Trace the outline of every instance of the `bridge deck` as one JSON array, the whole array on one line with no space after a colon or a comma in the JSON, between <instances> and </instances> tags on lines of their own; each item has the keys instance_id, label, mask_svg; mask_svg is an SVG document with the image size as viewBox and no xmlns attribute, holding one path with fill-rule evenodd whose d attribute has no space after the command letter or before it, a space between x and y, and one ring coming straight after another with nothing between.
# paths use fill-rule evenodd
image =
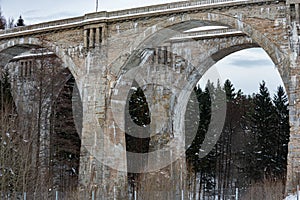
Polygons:
<instances>
[{"instance_id":1,"label":"bridge deck","mask_svg":"<svg viewBox=\"0 0 300 200\"><path fill-rule=\"evenodd\" d=\"M20 36L34 34L43 32L59 30L78 27L93 23L105 23L105 22L122 20L130 18L135 18L144 17L148 15L152 16L156 14L158 15L175 13L178 12L186 12L199 9L204 9L217 8L223 6L232 6L249 4L254 3L263 3L274 2L274 0L203 0L199 1L185 1L169 3L143 7L121 10L108 12L104 11L92 13L87 14L83 16L58 20L42 23L27 26L4 30L0 31L0 39L2 39Z\"/></svg>"}]
</instances>

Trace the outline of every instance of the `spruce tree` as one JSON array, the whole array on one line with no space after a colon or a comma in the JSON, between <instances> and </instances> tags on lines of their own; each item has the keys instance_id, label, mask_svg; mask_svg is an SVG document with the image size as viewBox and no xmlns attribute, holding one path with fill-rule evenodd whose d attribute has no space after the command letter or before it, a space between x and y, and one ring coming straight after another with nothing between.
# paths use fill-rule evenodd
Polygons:
<instances>
[{"instance_id":1,"label":"spruce tree","mask_svg":"<svg viewBox=\"0 0 300 200\"><path fill-rule=\"evenodd\" d=\"M276 160L278 164L277 167L277 172L276 176L283 177L286 171L287 161L288 146L290 129L289 122L288 100L286 95L282 86L278 86L277 92L274 96L273 100L275 107L276 111L277 123L277 144L275 147L277 150L277 155Z\"/></svg>"},{"instance_id":2,"label":"spruce tree","mask_svg":"<svg viewBox=\"0 0 300 200\"><path fill-rule=\"evenodd\" d=\"M7 28L6 27L6 20L4 16L3 17L2 12L0 8L0 30L3 29Z\"/></svg>"},{"instance_id":3,"label":"spruce tree","mask_svg":"<svg viewBox=\"0 0 300 200\"><path fill-rule=\"evenodd\" d=\"M222 132L220 136L219 140L217 144L218 150L218 156L217 160L218 166L217 174L218 186L219 191L218 194L218 199L225 199L226 194L228 189L232 186L231 181L232 183L232 160L233 162L232 155L232 137L234 132L236 132L236 124L238 124L240 115L237 111L237 107L235 89L230 81L226 80L223 87L223 92L225 92L226 98L226 117Z\"/></svg>"},{"instance_id":4,"label":"spruce tree","mask_svg":"<svg viewBox=\"0 0 300 200\"><path fill-rule=\"evenodd\" d=\"M199 139L200 119L200 113L196 113L195 114L192 106L191 109L189 104L191 104L192 103L191 98L188 104L187 109L185 115L185 139L187 151L186 152L186 158L190 168L195 171L195 167L196 167L199 160L199 151L201 143L200 139ZM196 103L199 108L199 112L200 112L200 100L202 93L202 92L201 88L196 86L194 89L194 91L196 95L197 101ZM194 135L193 131L191 134L190 132L195 130L194 128L196 128L196 135ZM192 126L197 126L195 127L190 127ZM197 119L194 118L197 117Z\"/></svg>"},{"instance_id":5,"label":"spruce tree","mask_svg":"<svg viewBox=\"0 0 300 200\"><path fill-rule=\"evenodd\" d=\"M4 104L11 103L13 98L12 97L11 90L11 86L9 78L9 73L6 69L2 75L0 82L1 85L0 90L0 99L1 99L0 104L1 108Z\"/></svg>"},{"instance_id":6,"label":"spruce tree","mask_svg":"<svg viewBox=\"0 0 300 200\"><path fill-rule=\"evenodd\" d=\"M214 85L209 80L204 91L200 87L196 87L194 90L196 94L199 105L200 118L199 120L198 129L195 137L192 143L187 150L186 155L188 164L192 167L196 176L200 176L200 180L199 187L198 191L202 191L204 190L208 192L215 187L215 179L216 157L216 149L214 149L206 156L203 159L198 156L204 152L201 148L203 142L206 136L211 119L211 98L213 98L216 91Z\"/></svg>"},{"instance_id":7,"label":"spruce tree","mask_svg":"<svg viewBox=\"0 0 300 200\"><path fill-rule=\"evenodd\" d=\"M207 133L208 126L210 119L210 103L211 105L209 93L207 89L204 91L199 87L195 87L194 90L195 91L198 103L199 109L200 114L198 119L193 119L195 120L199 120L197 124L198 125L197 132L194 139L191 144L187 150L186 155L188 163L191 164L196 172L200 170L198 168L199 166L199 162L200 158L199 157L199 153L201 148L201 144L202 144L205 137L206 131Z\"/></svg>"},{"instance_id":8,"label":"spruce tree","mask_svg":"<svg viewBox=\"0 0 300 200\"><path fill-rule=\"evenodd\" d=\"M149 153L150 131L151 115L146 97L144 93L142 88L138 87L138 83L134 82L132 87L129 92L126 105L125 124L125 129L126 151L133 153ZM134 154L127 153L127 165L128 169L133 168L139 167L139 169L144 169L147 164L147 160L137 160L136 157L132 156ZM133 173L128 173L128 180L132 190L138 182L139 174Z\"/></svg>"},{"instance_id":9,"label":"spruce tree","mask_svg":"<svg viewBox=\"0 0 300 200\"><path fill-rule=\"evenodd\" d=\"M234 91L235 90L233 86L233 85L230 80L227 79L224 84L224 89L226 93L226 97L228 101L230 101L234 99L236 95Z\"/></svg>"},{"instance_id":10,"label":"spruce tree","mask_svg":"<svg viewBox=\"0 0 300 200\"><path fill-rule=\"evenodd\" d=\"M131 115L126 118L126 143L128 144L127 148L129 148L127 150L131 152L146 153L148 152L150 138L149 137L145 137L146 135L150 136L149 133L149 126L147 126L151 123L151 119L150 112L146 97L144 94L143 90L139 87L137 87L136 90L131 90L129 94L130 96L129 100L128 101L128 107L129 115ZM130 123L131 120L136 125L132 126ZM139 136L134 134L132 135L130 134L137 132L138 132ZM140 127L139 131L136 127ZM129 119L130 116L131 119Z\"/></svg>"},{"instance_id":11,"label":"spruce tree","mask_svg":"<svg viewBox=\"0 0 300 200\"><path fill-rule=\"evenodd\" d=\"M273 177L274 173L276 173L276 150L273 145L276 145L276 130L276 120L275 109L272 103L268 89L263 81L260 85L259 92L254 99L254 108L250 116L252 140L249 144L248 150L250 150L249 155L248 153L249 165L248 170L250 177L256 181L264 178L268 178Z\"/></svg>"},{"instance_id":12,"label":"spruce tree","mask_svg":"<svg viewBox=\"0 0 300 200\"><path fill-rule=\"evenodd\" d=\"M217 89L212 82L208 81L205 90L200 99L200 125L198 139L201 145L200 144L199 154L209 153L205 156L199 160L197 168L198 173L200 173L200 180L201 178L200 188L204 188L202 189L209 194L215 189L216 185L216 163L217 159L218 149L216 144L210 152L204 152L204 149L202 149L202 144L205 139L209 139L205 142L215 144L215 138L210 138L212 134L208 135L208 130L211 123L212 100L216 101L216 97Z\"/></svg>"}]
</instances>

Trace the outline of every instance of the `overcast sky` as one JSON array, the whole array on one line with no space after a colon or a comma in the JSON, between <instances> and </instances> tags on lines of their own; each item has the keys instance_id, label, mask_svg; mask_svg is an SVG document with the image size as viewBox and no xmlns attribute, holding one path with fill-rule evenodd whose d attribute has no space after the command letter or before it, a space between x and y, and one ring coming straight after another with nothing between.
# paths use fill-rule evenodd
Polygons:
<instances>
[{"instance_id":1,"label":"overcast sky","mask_svg":"<svg viewBox=\"0 0 300 200\"><path fill-rule=\"evenodd\" d=\"M1 6L3 13L7 18L12 16L15 20L21 15L22 15L26 23L30 24L50 20L71 17L79 16L96 11L96 0L0 0ZM98 0L98 11L103 10L115 10L134 7L163 3L173 2L177 0Z\"/></svg>"},{"instance_id":2,"label":"overcast sky","mask_svg":"<svg viewBox=\"0 0 300 200\"><path fill-rule=\"evenodd\" d=\"M252 49L244 50L230 55L218 62L216 68L224 80L228 78L232 81L236 89L241 89L246 93L250 94L258 91L259 84L263 79L272 94L275 91L278 85L282 84L280 77L272 62L266 53L261 48L254 48ZM1 10L6 18L12 17L16 19L21 15L27 25L46 21L77 16L81 16L87 13L95 12L96 8L96 0L18 0L0 0ZM99 5L98 10L114 10L142 6L163 3L174 2L174 0L99 0ZM207 72L206 78L215 74L214 68Z\"/></svg>"},{"instance_id":3,"label":"overcast sky","mask_svg":"<svg viewBox=\"0 0 300 200\"><path fill-rule=\"evenodd\" d=\"M259 93L259 84L264 80L270 92L272 97L276 91L278 86L283 84L279 73L274 64L270 58L262 48L252 48L250 49L245 49L229 55L216 63L214 67L209 70L208 71L200 82L200 86L204 87L207 81L207 79L211 79L215 81L214 78L216 73L219 73L221 78L221 82L223 82L227 79L230 79L236 89L236 90L241 89L245 94Z\"/></svg>"}]
</instances>

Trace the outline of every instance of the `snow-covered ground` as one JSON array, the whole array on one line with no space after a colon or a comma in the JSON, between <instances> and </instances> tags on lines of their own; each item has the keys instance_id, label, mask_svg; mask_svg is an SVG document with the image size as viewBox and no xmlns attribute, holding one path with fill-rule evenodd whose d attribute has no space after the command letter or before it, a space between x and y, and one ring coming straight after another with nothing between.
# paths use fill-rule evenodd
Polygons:
<instances>
[{"instance_id":1,"label":"snow-covered ground","mask_svg":"<svg viewBox=\"0 0 300 200\"><path fill-rule=\"evenodd\" d=\"M297 195L291 195L287 197L283 200L297 200Z\"/></svg>"}]
</instances>

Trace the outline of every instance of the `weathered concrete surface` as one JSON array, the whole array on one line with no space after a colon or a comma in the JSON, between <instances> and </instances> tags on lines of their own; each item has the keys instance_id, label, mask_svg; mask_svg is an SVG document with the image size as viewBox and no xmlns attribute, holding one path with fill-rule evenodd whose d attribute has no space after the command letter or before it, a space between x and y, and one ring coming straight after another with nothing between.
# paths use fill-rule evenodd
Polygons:
<instances>
[{"instance_id":1,"label":"weathered concrete surface","mask_svg":"<svg viewBox=\"0 0 300 200\"><path fill-rule=\"evenodd\" d=\"M177 181L184 176L185 161L183 151L184 145L184 133L180 132L183 121L179 120L181 115L176 113L184 112L185 104L176 99L184 95L188 96L199 79L214 63L231 53L242 49L260 46L267 52L279 71L289 95L290 109L291 139L289 147L287 185L287 191L293 190L299 178L300 157L299 126L300 105L299 96L299 61L298 56L299 50L297 24L299 20L299 13L291 9L300 2L272 1L259 1L230 2L230 1L217 4L205 5L199 1L175 3L122 11L91 13L82 17L30 26L5 32L0 32L0 63L3 68L14 56L37 46L44 47L55 53L61 60L64 67L69 68L79 88L83 106L83 121L80 175L80 181L83 188L93 189L97 188L100 193L109 193L111 198L125 195L127 169L125 135L124 107L127 96L133 80L138 81L149 100L149 106L153 113L152 117L151 132L155 137L151 138L150 145L153 150L157 150L167 142L178 141L176 151L180 157L177 161L157 173L153 172L145 180L154 180L157 184L153 190L161 188L165 181L171 186L174 181L181 184L175 185L175 189L184 188L184 181ZM183 32L196 27L209 25L221 25L240 32L225 36L225 34L211 37L195 37L191 40L172 40L171 38L181 35L181 37L189 35ZM149 64L149 50L154 50L153 62ZM162 172L168 177L172 174L173 179L163 178L158 174ZM154 89L151 84L160 85ZM173 130L178 125L178 132ZM160 61L163 56L166 61Z\"/></svg>"}]
</instances>

